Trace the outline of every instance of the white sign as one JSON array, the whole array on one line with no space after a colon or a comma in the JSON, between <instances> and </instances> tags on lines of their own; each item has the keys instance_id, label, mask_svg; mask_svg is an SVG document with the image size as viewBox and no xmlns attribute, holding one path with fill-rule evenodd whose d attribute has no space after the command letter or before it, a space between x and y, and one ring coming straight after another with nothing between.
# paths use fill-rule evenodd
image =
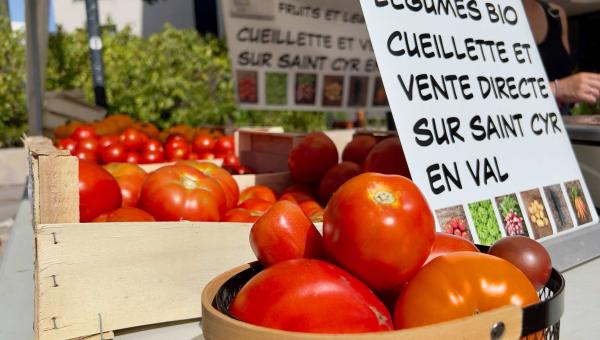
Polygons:
<instances>
[{"instance_id":1,"label":"white sign","mask_svg":"<svg viewBox=\"0 0 600 340\"><path fill-rule=\"evenodd\" d=\"M552 93L520 0L434 0L360 0L397 128L413 179L422 189L435 213L439 229L472 238L482 244L490 244L502 236L520 234L539 239L550 237L598 222L598 218L578 165Z\"/></svg>"},{"instance_id":2,"label":"white sign","mask_svg":"<svg viewBox=\"0 0 600 340\"><path fill-rule=\"evenodd\" d=\"M389 107L360 6L359 1L315 0L222 0L221 4L230 56L234 75L237 100L240 106L248 109L327 111L354 111L364 109L369 112L388 111Z\"/></svg>"}]
</instances>

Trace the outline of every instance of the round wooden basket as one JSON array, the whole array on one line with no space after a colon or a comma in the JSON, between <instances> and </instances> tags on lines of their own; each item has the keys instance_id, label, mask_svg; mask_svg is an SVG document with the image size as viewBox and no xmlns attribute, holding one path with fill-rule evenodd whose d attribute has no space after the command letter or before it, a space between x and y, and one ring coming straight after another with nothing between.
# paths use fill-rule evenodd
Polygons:
<instances>
[{"instance_id":1,"label":"round wooden basket","mask_svg":"<svg viewBox=\"0 0 600 340\"><path fill-rule=\"evenodd\" d=\"M435 339L441 338L448 339L519 339L522 334L538 333L527 338L547 338L558 339L558 331L553 332L562 314L564 281L558 272L554 271L549 284L554 284L553 296L536 304L523 309L515 306L508 306L470 317L418 328L390 332L355 334L314 334L283 331L252 325L235 319L226 313L233 298L247 281L263 269L261 265L255 262L231 270L213 279L204 289L202 296L202 326L204 338L208 340L230 340L234 339L255 340L331 340L335 339L378 340Z\"/></svg>"}]
</instances>

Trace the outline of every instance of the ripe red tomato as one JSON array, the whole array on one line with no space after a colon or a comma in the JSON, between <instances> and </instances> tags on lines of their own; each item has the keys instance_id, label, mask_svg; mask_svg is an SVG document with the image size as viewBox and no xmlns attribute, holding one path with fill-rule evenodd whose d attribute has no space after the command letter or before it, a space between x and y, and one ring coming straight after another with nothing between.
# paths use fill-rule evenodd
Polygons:
<instances>
[{"instance_id":1,"label":"ripe red tomato","mask_svg":"<svg viewBox=\"0 0 600 340\"><path fill-rule=\"evenodd\" d=\"M224 156L235 152L234 143L234 141L233 136L223 136L218 139L215 144L214 148L214 152L217 156L217 158L220 158Z\"/></svg>"},{"instance_id":2,"label":"ripe red tomato","mask_svg":"<svg viewBox=\"0 0 600 340\"><path fill-rule=\"evenodd\" d=\"M324 244L328 253L343 267L347 269L376 291L394 289L410 278L422 265L428 256L433 243L435 231L433 215L423 195L414 183L402 176L365 173L351 179L339 188L329 202L325 211L323 229Z\"/></svg>"},{"instance_id":3,"label":"ripe red tomato","mask_svg":"<svg viewBox=\"0 0 600 340\"><path fill-rule=\"evenodd\" d=\"M297 146L293 148L288 157L288 165L292 178L298 182L303 183L317 183L329 169L338 163L338 154L336 146L328 136L321 132L315 132L305 136Z\"/></svg>"},{"instance_id":4,"label":"ripe red tomato","mask_svg":"<svg viewBox=\"0 0 600 340\"><path fill-rule=\"evenodd\" d=\"M472 252L457 252L439 256L421 269L406 285L402 290L396 304L394 311L394 324L397 329L402 329L427 325L470 316L507 305L512 304L523 307L539 301L536 290L523 273L509 262L499 258L485 254Z\"/></svg>"},{"instance_id":5,"label":"ripe red tomato","mask_svg":"<svg viewBox=\"0 0 600 340\"><path fill-rule=\"evenodd\" d=\"M273 265L276 263L292 259L303 258L319 258L323 256L323 251L322 238L317 229L300 208L298 205L287 201L279 201L272 206L253 226L250 232L250 243L254 253L259 261L266 267Z\"/></svg>"},{"instance_id":6,"label":"ripe red tomato","mask_svg":"<svg viewBox=\"0 0 600 340\"><path fill-rule=\"evenodd\" d=\"M216 143L212 136L204 134L201 134L195 137L193 144L193 151L199 154L208 153L212 152L214 148Z\"/></svg>"},{"instance_id":7,"label":"ripe red tomato","mask_svg":"<svg viewBox=\"0 0 600 340\"><path fill-rule=\"evenodd\" d=\"M163 153L164 149L162 144L159 140L153 139L149 139L143 146L141 151L142 153L149 152L156 152Z\"/></svg>"},{"instance_id":8,"label":"ripe red tomato","mask_svg":"<svg viewBox=\"0 0 600 340\"><path fill-rule=\"evenodd\" d=\"M119 137L115 135L111 135L109 136L102 136L98 139L99 149L103 149L108 147L109 146L118 142L119 142Z\"/></svg>"},{"instance_id":9,"label":"ripe red tomato","mask_svg":"<svg viewBox=\"0 0 600 340\"><path fill-rule=\"evenodd\" d=\"M164 162L164 160L163 153L158 151L146 151L141 155L141 159L140 163L143 164L160 163Z\"/></svg>"},{"instance_id":10,"label":"ripe red tomato","mask_svg":"<svg viewBox=\"0 0 600 340\"><path fill-rule=\"evenodd\" d=\"M227 210L231 209L237 206L240 194L237 183L230 173L214 164L206 162L186 161L181 161L176 163L193 167L201 172L205 175L212 178L217 181L224 191L226 199L226 206Z\"/></svg>"},{"instance_id":11,"label":"ripe red tomato","mask_svg":"<svg viewBox=\"0 0 600 340\"><path fill-rule=\"evenodd\" d=\"M323 222L324 210L316 201L311 200L307 200L298 204L307 217L313 222Z\"/></svg>"},{"instance_id":12,"label":"ripe red tomato","mask_svg":"<svg viewBox=\"0 0 600 340\"><path fill-rule=\"evenodd\" d=\"M127 151L137 151L141 149L149 138L143 133L135 129L131 128L126 128L120 136L120 141L125 147Z\"/></svg>"},{"instance_id":13,"label":"ripe red tomato","mask_svg":"<svg viewBox=\"0 0 600 340\"><path fill-rule=\"evenodd\" d=\"M100 215L91 222L154 222L155 220L151 215L144 211L140 209L130 207L128 208L120 208L116 210L109 213L105 213Z\"/></svg>"},{"instance_id":14,"label":"ripe red tomato","mask_svg":"<svg viewBox=\"0 0 600 340\"><path fill-rule=\"evenodd\" d=\"M110 173L100 166L94 163L86 161L79 161L79 185L80 207L80 222L89 222L102 213L106 213L115 210L121 206L122 201L121 192L118 183Z\"/></svg>"},{"instance_id":15,"label":"ripe red tomato","mask_svg":"<svg viewBox=\"0 0 600 340\"><path fill-rule=\"evenodd\" d=\"M207 153L203 153L198 155L199 160L211 160L216 159L216 157L214 153L208 152Z\"/></svg>"},{"instance_id":16,"label":"ripe red tomato","mask_svg":"<svg viewBox=\"0 0 600 340\"><path fill-rule=\"evenodd\" d=\"M87 161L95 163L97 163L97 153L86 150L83 150L78 148L72 154L80 160Z\"/></svg>"},{"instance_id":17,"label":"ripe red tomato","mask_svg":"<svg viewBox=\"0 0 600 340\"><path fill-rule=\"evenodd\" d=\"M244 202L237 208L228 211L225 215L224 222L236 222L253 223L257 221L266 211L268 211L273 204L260 199L251 199Z\"/></svg>"},{"instance_id":18,"label":"ripe red tomato","mask_svg":"<svg viewBox=\"0 0 600 340\"><path fill-rule=\"evenodd\" d=\"M524 236L511 236L499 240L489 249L488 254L499 257L513 264L523 272L534 286L538 290L544 287L550 277L552 269L552 264L550 256L545 248L541 244L536 241Z\"/></svg>"},{"instance_id":19,"label":"ripe red tomato","mask_svg":"<svg viewBox=\"0 0 600 340\"><path fill-rule=\"evenodd\" d=\"M258 198L253 198L246 200L240 204L239 204L238 208L264 213L268 211L272 206L274 203Z\"/></svg>"},{"instance_id":20,"label":"ripe red tomato","mask_svg":"<svg viewBox=\"0 0 600 340\"><path fill-rule=\"evenodd\" d=\"M125 162L128 163L133 164L137 164L141 163L142 158L140 154L136 152L127 152Z\"/></svg>"},{"instance_id":21,"label":"ripe red tomato","mask_svg":"<svg viewBox=\"0 0 600 340\"><path fill-rule=\"evenodd\" d=\"M77 148L79 150L83 150L88 151L93 153L97 153L99 144L98 145L98 140L94 138L85 138L80 140L78 145Z\"/></svg>"},{"instance_id":22,"label":"ripe red tomato","mask_svg":"<svg viewBox=\"0 0 600 340\"><path fill-rule=\"evenodd\" d=\"M67 138L60 140L58 144L58 148L63 150L67 150L72 154L74 153L77 147L78 143L78 142L70 138Z\"/></svg>"},{"instance_id":23,"label":"ripe red tomato","mask_svg":"<svg viewBox=\"0 0 600 340\"><path fill-rule=\"evenodd\" d=\"M142 186L147 175L145 171L140 167L138 165L125 163L112 163L104 166L104 168L118 181L122 196L122 207L136 207L138 202Z\"/></svg>"},{"instance_id":24,"label":"ripe red tomato","mask_svg":"<svg viewBox=\"0 0 600 340\"><path fill-rule=\"evenodd\" d=\"M385 174L390 174L401 175L410 178L410 174L403 150L402 149L399 139L396 137L391 137L384 140L377 144L371 151L367 157L363 165L363 170L366 172L375 172Z\"/></svg>"},{"instance_id":25,"label":"ripe red tomato","mask_svg":"<svg viewBox=\"0 0 600 340\"><path fill-rule=\"evenodd\" d=\"M275 203L277 201L276 196L272 189L266 186L262 185L255 185L245 189L240 193L239 200L240 204L247 200L254 198L258 198L271 203Z\"/></svg>"},{"instance_id":26,"label":"ripe red tomato","mask_svg":"<svg viewBox=\"0 0 600 340\"><path fill-rule=\"evenodd\" d=\"M124 146L120 143L114 143L105 148L99 150L100 159L103 164L107 164L117 162L126 162L126 151Z\"/></svg>"},{"instance_id":27,"label":"ripe red tomato","mask_svg":"<svg viewBox=\"0 0 600 340\"><path fill-rule=\"evenodd\" d=\"M190 146L185 139L174 138L170 140L165 144L165 156L168 161L172 161L183 160L187 159L190 151Z\"/></svg>"},{"instance_id":28,"label":"ripe red tomato","mask_svg":"<svg viewBox=\"0 0 600 340\"><path fill-rule=\"evenodd\" d=\"M364 161L373 147L377 144L377 140L372 136L360 135L353 138L351 142L347 144L343 151L342 156L343 161L353 162L360 165L363 164Z\"/></svg>"},{"instance_id":29,"label":"ripe red tomato","mask_svg":"<svg viewBox=\"0 0 600 340\"><path fill-rule=\"evenodd\" d=\"M265 327L296 332L317 333L355 333L389 331L393 329L390 313L366 285L348 273L332 264L319 260L299 259L279 263L262 271L247 282L234 298L229 308L231 315L242 321Z\"/></svg>"},{"instance_id":30,"label":"ripe red tomato","mask_svg":"<svg viewBox=\"0 0 600 340\"><path fill-rule=\"evenodd\" d=\"M232 153L225 156L223 162L223 166L227 166L232 167L236 169L240 166L240 162L239 158Z\"/></svg>"},{"instance_id":31,"label":"ripe red tomato","mask_svg":"<svg viewBox=\"0 0 600 340\"><path fill-rule=\"evenodd\" d=\"M250 210L239 208L235 208L228 211L225 215L222 222L243 223L254 223L265 213L259 212L255 212Z\"/></svg>"},{"instance_id":32,"label":"ripe red tomato","mask_svg":"<svg viewBox=\"0 0 600 340\"><path fill-rule=\"evenodd\" d=\"M199 160L199 156L198 154L194 152L190 152L187 159L190 160Z\"/></svg>"},{"instance_id":33,"label":"ripe red tomato","mask_svg":"<svg viewBox=\"0 0 600 340\"><path fill-rule=\"evenodd\" d=\"M427 264L439 256L454 252L465 251L479 252L478 248L474 244L468 240L459 236L453 235L446 233L440 232L436 232L433 244L429 256L423 265Z\"/></svg>"},{"instance_id":34,"label":"ripe red tomato","mask_svg":"<svg viewBox=\"0 0 600 340\"><path fill-rule=\"evenodd\" d=\"M178 221L182 220L193 221L219 221L225 213L225 194L219 183L192 167L183 165L172 165L163 167L149 174L142 187L138 206L149 213L158 221Z\"/></svg>"},{"instance_id":35,"label":"ripe red tomato","mask_svg":"<svg viewBox=\"0 0 600 340\"><path fill-rule=\"evenodd\" d=\"M96 138L96 134L91 126L84 125L84 126L77 127L69 137L70 138L74 140L79 142L80 141L87 138Z\"/></svg>"},{"instance_id":36,"label":"ripe red tomato","mask_svg":"<svg viewBox=\"0 0 600 340\"><path fill-rule=\"evenodd\" d=\"M294 184L284 189L283 193L279 200L287 200L299 204L305 201L316 200L315 190L313 188L303 184Z\"/></svg>"},{"instance_id":37,"label":"ripe red tomato","mask_svg":"<svg viewBox=\"0 0 600 340\"><path fill-rule=\"evenodd\" d=\"M343 162L334 166L327 171L321 180L319 186L319 197L322 203L326 204L337 189L348 180L360 174L362 170L358 164L350 162Z\"/></svg>"}]
</instances>

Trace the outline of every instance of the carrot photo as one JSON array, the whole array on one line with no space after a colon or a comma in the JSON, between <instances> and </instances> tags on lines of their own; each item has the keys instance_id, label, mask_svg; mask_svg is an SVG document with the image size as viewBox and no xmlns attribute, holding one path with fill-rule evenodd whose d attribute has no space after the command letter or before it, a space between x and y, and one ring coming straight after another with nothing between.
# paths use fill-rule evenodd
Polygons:
<instances>
[{"instance_id":1,"label":"carrot photo","mask_svg":"<svg viewBox=\"0 0 600 340\"><path fill-rule=\"evenodd\" d=\"M577 222L579 226L589 223L592 221L591 213L590 212L585 195L582 188L580 181L576 180L565 183L566 190L569 196L570 202L576 217Z\"/></svg>"}]
</instances>

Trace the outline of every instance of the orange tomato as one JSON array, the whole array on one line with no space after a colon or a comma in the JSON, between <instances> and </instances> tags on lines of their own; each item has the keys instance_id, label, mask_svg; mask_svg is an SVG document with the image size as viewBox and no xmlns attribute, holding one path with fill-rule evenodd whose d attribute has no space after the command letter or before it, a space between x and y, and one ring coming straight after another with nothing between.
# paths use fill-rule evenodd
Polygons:
<instances>
[{"instance_id":1,"label":"orange tomato","mask_svg":"<svg viewBox=\"0 0 600 340\"><path fill-rule=\"evenodd\" d=\"M276 196L272 189L266 186L262 185L256 185L245 189L240 193L239 202L240 204L249 199L258 198L271 203L275 203L277 201Z\"/></svg>"},{"instance_id":2,"label":"orange tomato","mask_svg":"<svg viewBox=\"0 0 600 340\"><path fill-rule=\"evenodd\" d=\"M134 208L120 208L114 211L100 215L91 222L154 222L155 220L151 215L144 211L140 209Z\"/></svg>"},{"instance_id":3,"label":"orange tomato","mask_svg":"<svg viewBox=\"0 0 600 340\"><path fill-rule=\"evenodd\" d=\"M122 198L122 207L136 208L142 186L146 178L147 174L142 168L135 164L125 163L111 163L104 166L105 169L110 172L117 181L121 190Z\"/></svg>"},{"instance_id":4,"label":"orange tomato","mask_svg":"<svg viewBox=\"0 0 600 340\"><path fill-rule=\"evenodd\" d=\"M523 307L539 301L536 290L525 275L513 265L507 261L490 255L472 252L458 252L439 256L421 269L407 284L402 290L395 306L394 313L394 324L397 329L401 329L422 326L465 317L511 304Z\"/></svg>"}]
</instances>

